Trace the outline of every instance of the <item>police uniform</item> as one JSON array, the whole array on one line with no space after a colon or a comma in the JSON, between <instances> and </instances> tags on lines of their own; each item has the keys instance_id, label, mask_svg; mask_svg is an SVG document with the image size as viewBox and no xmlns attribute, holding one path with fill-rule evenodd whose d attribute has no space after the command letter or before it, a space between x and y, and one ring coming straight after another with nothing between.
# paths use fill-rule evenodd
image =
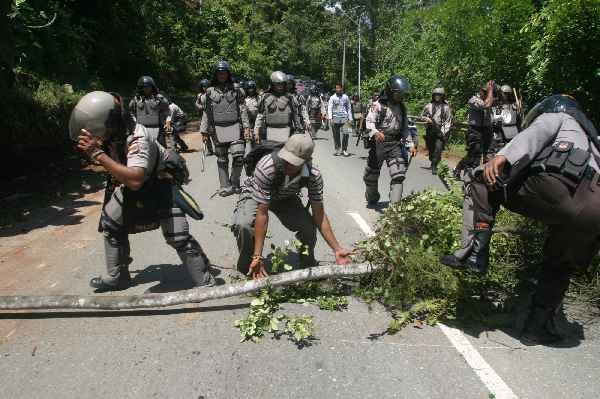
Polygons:
<instances>
[{"instance_id":1,"label":"police uniform","mask_svg":"<svg viewBox=\"0 0 600 399\"><path fill-rule=\"evenodd\" d=\"M386 162L391 177L390 196L390 203L395 203L400 201L402 197L403 184L408 166L409 156L406 146L406 141L413 141L416 146L418 138L415 134L409 137L408 122L406 107L401 103L392 103L387 104L380 100L373 103L366 120L366 126L371 138L378 132L382 132L385 136L384 142L378 142L372 139L367 162L363 177L366 187L366 201L371 204L378 202L380 198L378 187L378 181L382 165Z\"/></svg>"},{"instance_id":2,"label":"police uniform","mask_svg":"<svg viewBox=\"0 0 600 399\"><path fill-rule=\"evenodd\" d=\"M110 286L114 286L120 281L129 279L130 248L128 235L154 229L160 226L166 242L176 250L196 286L213 284L213 279L209 272L209 262L200 245L189 233L189 227L185 214L173 201L171 193L172 184L170 180L159 178L164 168L168 153L156 140L151 132L142 125L137 125L134 134L128 137L126 163L127 167L143 168L146 181L139 191L134 191L122 185L117 186L104 204L101 217L100 228L104 235L107 275L101 281Z\"/></svg>"},{"instance_id":3,"label":"police uniform","mask_svg":"<svg viewBox=\"0 0 600 399\"><path fill-rule=\"evenodd\" d=\"M311 127L311 134L313 138L315 138L319 129L320 129L322 121L323 106L322 97L316 94L311 94L307 99L306 106Z\"/></svg>"},{"instance_id":4,"label":"police uniform","mask_svg":"<svg viewBox=\"0 0 600 399\"><path fill-rule=\"evenodd\" d=\"M206 94L202 97L204 101L203 106L205 111L202 117L200 131L202 133L209 132L215 142L215 150L217 161L220 185L222 192L239 191L241 175L245 150L245 142L242 130L249 127L248 115L241 90L235 90L231 83L208 87ZM232 166L231 177L229 173L229 152L231 152L232 160Z\"/></svg>"},{"instance_id":5,"label":"police uniform","mask_svg":"<svg viewBox=\"0 0 600 399\"><path fill-rule=\"evenodd\" d=\"M185 131L186 120L186 115L182 109L175 103L169 104L171 125L173 130L173 138L175 142L179 147L183 151L187 151L188 147L184 140L180 137L180 133Z\"/></svg>"},{"instance_id":6,"label":"police uniform","mask_svg":"<svg viewBox=\"0 0 600 399\"><path fill-rule=\"evenodd\" d=\"M542 113L524 130L499 151L497 155L506 157L505 174L501 176L507 187L490 189L484 182L480 174L474 173L474 180L466 184L465 194L462 248L453 255L441 257L441 262L452 267L464 268L479 273L485 273L488 265L489 247L492 231L500 205L520 214L537 220L549 226L549 232L544 249L543 267L539 277L529 321L529 329L543 330L540 341L555 339L546 329L555 311L563 299L569 284L570 276L579 268L587 267L598 250L600 242L600 216L599 153L596 129L580 111L558 109L548 113ZM563 102L564 96L552 96L540 104L550 104L557 99Z\"/></svg>"},{"instance_id":7,"label":"police uniform","mask_svg":"<svg viewBox=\"0 0 600 399\"><path fill-rule=\"evenodd\" d=\"M481 163L482 157L484 153L488 152L492 137L491 126L491 115L490 108L485 107L485 100L478 94L471 97L468 102L469 111L468 116L468 123L469 127L466 135L467 153L457 166L457 171L477 168Z\"/></svg>"},{"instance_id":8,"label":"police uniform","mask_svg":"<svg viewBox=\"0 0 600 399\"><path fill-rule=\"evenodd\" d=\"M490 144L485 154L484 159L486 162L494 158L495 155L520 132L521 124L519 113L515 103L502 103L491 107L492 138Z\"/></svg>"},{"instance_id":9,"label":"police uniform","mask_svg":"<svg viewBox=\"0 0 600 399\"><path fill-rule=\"evenodd\" d=\"M134 126L138 124L144 126L152 137L160 143L165 145L164 128L165 123L170 120L170 112L168 100L162 94L158 93L147 97L143 95L137 95L130 101L129 108L133 121Z\"/></svg>"},{"instance_id":10,"label":"police uniform","mask_svg":"<svg viewBox=\"0 0 600 399\"><path fill-rule=\"evenodd\" d=\"M449 134L452 124L452 115L449 104L444 100L441 102L431 102L426 104L422 112L421 116L431 119L434 123L432 124L427 124L425 139L433 174L437 172L437 166L441 160L443 150Z\"/></svg>"},{"instance_id":11,"label":"police uniform","mask_svg":"<svg viewBox=\"0 0 600 399\"><path fill-rule=\"evenodd\" d=\"M197 94L195 105L199 115L200 120L201 122L204 114L204 109L206 101L205 96L205 91ZM213 147L214 149L213 141L211 135L208 135L206 142L207 155L213 155L214 153Z\"/></svg>"},{"instance_id":12,"label":"police uniform","mask_svg":"<svg viewBox=\"0 0 600 399\"><path fill-rule=\"evenodd\" d=\"M267 91L260 98L258 104L258 112L254 128L255 132L255 136L259 136L270 141L282 142L286 142L291 135L297 133L304 133L304 127L302 119L300 115L302 111L293 96L288 93L279 93Z\"/></svg>"}]
</instances>

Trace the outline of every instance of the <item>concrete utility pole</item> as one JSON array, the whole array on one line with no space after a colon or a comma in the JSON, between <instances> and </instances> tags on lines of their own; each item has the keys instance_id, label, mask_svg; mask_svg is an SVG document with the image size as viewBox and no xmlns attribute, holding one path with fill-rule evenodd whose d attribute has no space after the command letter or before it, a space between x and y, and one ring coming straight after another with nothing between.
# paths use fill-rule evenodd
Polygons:
<instances>
[{"instance_id":1,"label":"concrete utility pole","mask_svg":"<svg viewBox=\"0 0 600 399\"><path fill-rule=\"evenodd\" d=\"M357 19L358 44L358 95L359 101L360 103L361 93L361 31L360 16L358 16Z\"/></svg>"},{"instance_id":2,"label":"concrete utility pole","mask_svg":"<svg viewBox=\"0 0 600 399\"><path fill-rule=\"evenodd\" d=\"M342 73L342 77L341 82L343 87L345 88L345 73L346 53L346 33L344 30L343 47L343 58Z\"/></svg>"}]
</instances>

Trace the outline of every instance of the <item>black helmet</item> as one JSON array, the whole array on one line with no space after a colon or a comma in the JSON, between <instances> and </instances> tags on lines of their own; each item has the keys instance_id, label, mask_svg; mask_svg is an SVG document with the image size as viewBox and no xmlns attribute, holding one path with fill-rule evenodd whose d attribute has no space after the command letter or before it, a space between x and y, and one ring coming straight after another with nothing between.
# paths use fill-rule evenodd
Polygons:
<instances>
[{"instance_id":1,"label":"black helmet","mask_svg":"<svg viewBox=\"0 0 600 399\"><path fill-rule=\"evenodd\" d=\"M256 82L252 80L250 80L246 82L245 87L247 89L251 89L256 90L257 86L256 87Z\"/></svg>"},{"instance_id":2,"label":"black helmet","mask_svg":"<svg viewBox=\"0 0 600 399\"><path fill-rule=\"evenodd\" d=\"M230 73L231 73L231 71L230 66L228 62L224 60L222 60L218 62L215 67L215 72L218 71L226 71Z\"/></svg>"},{"instance_id":3,"label":"black helmet","mask_svg":"<svg viewBox=\"0 0 600 399\"><path fill-rule=\"evenodd\" d=\"M310 91L312 95L318 95L319 93L319 89L317 85L314 85L312 86Z\"/></svg>"},{"instance_id":4,"label":"black helmet","mask_svg":"<svg viewBox=\"0 0 600 399\"><path fill-rule=\"evenodd\" d=\"M200 80L200 86L203 88L208 88L210 84L209 80L205 78L204 78Z\"/></svg>"},{"instance_id":5,"label":"black helmet","mask_svg":"<svg viewBox=\"0 0 600 399\"><path fill-rule=\"evenodd\" d=\"M410 93L411 87L406 77L395 75L390 78L386 84L385 90L389 93L386 94L390 95L393 93L398 92L404 95Z\"/></svg>"},{"instance_id":6,"label":"black helmet","mask_svg":"<svg viewBox=\"0 0 600 399\"><path fill-rule=\"evenodd\" d=\"M137 87L138 91L140 91L145 87L147 86L152 88L155 94L158 90L153 78L149 76L142 76L138 79L137 83Z\"/></svg>"},{"instance_id":7,"label":"black helmet","mask_svg":"<svg viewBox=\"0 0 600 399\"><path fill-rule=\"evenodd\" d=\"M592 138L597 138L598 135L596 129L593 124L582 111L577 101L572 96L561 94L547 97L534 106L528 113L524 119L523 124L523 128L528 128L539 115L546 113L565 113L573 117L587 133Z\"/></svg>"}]
</instances>

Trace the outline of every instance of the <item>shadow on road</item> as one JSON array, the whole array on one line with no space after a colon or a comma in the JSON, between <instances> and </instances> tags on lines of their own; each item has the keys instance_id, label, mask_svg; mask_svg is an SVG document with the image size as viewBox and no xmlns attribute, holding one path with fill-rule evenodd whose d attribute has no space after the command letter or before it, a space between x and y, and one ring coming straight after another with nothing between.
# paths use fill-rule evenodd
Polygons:
<instances>
[{"instance_id":1,"label":"shadow on road","mask_svg":"<svg viewBox=\"0 0 600 399\"><path fill-rule=\"evenodd\" d=\"M91 206L99 205L101 201L85 200L81 199L87 194L94 193L103 189L105 181L104 174L90 170L69 171L66 175L28 177L25 181L14 182L11 189L14 193L3 198L0 202L0 237L9 237L24 234L34 230L48 226L63 226L80 224L85 216L80 213L80 209Z\"/></svg>"},{"instance_id":2,"label":"shadow on road","mask_svg":"<svg viewBox=\"0 0 600 399\"><path fill-rule=\"evenodd\" d=\"M147 289L145 293L164 293L180 291L195 288L187 271L182 265L162 264L148 266L142 270L135 270L130 272L134 274L133 281L133 285L140 285L155 282L159 283ZM217 277L222 271L212 266L211 273L216 279L217 286L224 284L224 280Z\"/></svg>"}]
</instances>

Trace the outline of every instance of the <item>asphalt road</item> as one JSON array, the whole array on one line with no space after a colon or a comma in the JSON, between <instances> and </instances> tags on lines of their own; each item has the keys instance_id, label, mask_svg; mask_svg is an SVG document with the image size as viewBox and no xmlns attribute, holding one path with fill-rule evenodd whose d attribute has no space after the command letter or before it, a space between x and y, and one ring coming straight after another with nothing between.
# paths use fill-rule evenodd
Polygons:
<instances>
[{"instance_id":1,"label":"asphalt road","mask_svg":"<svg viewBox=\"0 0 600 399\"><path fill-rule=\"evenodd\" d=\"M397 335L372 338L386 329L389 317L383 309L366 305L351 297L347 312L322 312L313 306L285 305L285 312L313 314L317 329L314 345L300 349L284 339L265 338L259 343L240 343L239 333L232 323L246 314L249 297L238 297L203 304L151 311L119 312L0 312L0 398L192 398L492 398L597 398L600 391L600 345L597 325L587 323L582 334L570 348L525 347L503 331L459 330L446 326L407 328ZM0 231L0 294L90 294L89 278L104 270L101 236L96 231L101 193L92 192L76 201L33 213L38 221L19 230ZM327 132L320 132L314 162L321 168L325 181L325 205L339 240L347 247L364 238L381 213L365 208L362 177L366 151L351 144L352 157L333 157L332 143ZM205 174L201 173L198 153L187 154L193 180L188 188L205 210L207 219L191 224L192 233L204 247L221 279L227 282L236 259L235 241L228 227L236 198L209 198L217 190L216 159L209 157ZM134 276L137 284L126 292L137 293L185 288L186 280L175 252L165 244L159 230L131 237ZM443 190L443 184L427 170L428 162L419 158L412 163L404 193L432 187ZM278 245L293 237L271 217L270 240ZM334 256L321 238L316 250L319 261L333 262ZM387 200L389 178L384 167L380 183L383 201ZM194 145L199 138L192 134L185 139Z\"/></svg>"}]
</instances>

